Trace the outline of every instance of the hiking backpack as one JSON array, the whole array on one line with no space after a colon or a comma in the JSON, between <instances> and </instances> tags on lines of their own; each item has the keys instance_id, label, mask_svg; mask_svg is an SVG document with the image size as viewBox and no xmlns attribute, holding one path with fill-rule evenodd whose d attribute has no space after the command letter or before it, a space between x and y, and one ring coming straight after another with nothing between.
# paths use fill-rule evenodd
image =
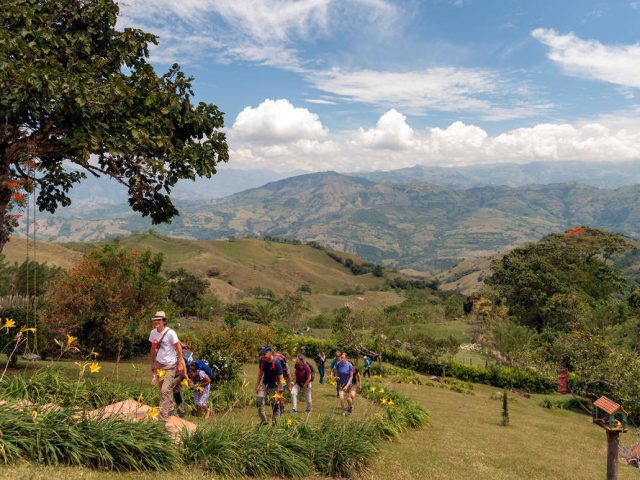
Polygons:
<instances>
[{"instance_id":1,"label":"hiking backpack","mask_svg":"<svg viewBox=\"0 0 640 480\"><path fill-rule=\"evenodd\" d=\"M188 368L193 361L193 353L189 348L188 346L181 342L182 350L182 356L184 360L186 367Z\"/></svg>"},{"instance_id":2,"label":"hiking backpack","mask_svg":"<svg viewBox=\"0 0 640 480\"><path fill-rule=\"evenodd\" d=\"M305 361L305 364L309 366L311 374L311 381L312 383L315 379L315 370L312 364L307 361Z\"/></svg>"},{"instance_id":3,"label":"hiking backpack","mask_svg":"<svg viewBox=\"0 0 640 480\"><path fill-rule=\"evenodd\" d=\"M193 363L197 370L201 370L205 372L211 381L213 381L213 373L208 363L203 359L199 359L201 360L197 360Z\"/></svg>"}]
</instances>

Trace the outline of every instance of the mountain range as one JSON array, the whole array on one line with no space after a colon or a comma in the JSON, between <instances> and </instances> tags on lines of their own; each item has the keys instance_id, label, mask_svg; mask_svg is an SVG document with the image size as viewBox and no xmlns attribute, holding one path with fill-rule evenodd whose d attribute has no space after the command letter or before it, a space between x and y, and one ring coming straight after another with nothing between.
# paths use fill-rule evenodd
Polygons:
<instances>
[{"instance_id":1,"label":"mountain range","mask_svg":"<svg viewBox=\"0 0 640 480\"><path fill-rule=\"evenodd\" d=\"M577 225L589 225L607 229L637 238L640 234L640 184L608 189L576 183L562 183L511 187L492 185L467 188L453 188L415 180L403 182L383 181L332 172L298 175L218 199L177 200L181 215L170 224L152 227L162 234L193 239L215 239L237 236L272 235L316 242L358 255L368 260L394 266L430 271L447 268L465 258L479 258L516 245L539 239L544 234ZM62 210L54 216L42 215L38 217L38 238L54 241L93 241L113 235L124 235L151 228L150 222L129 211L126 205L116 204Z\"/></svg>"}]
</instances>

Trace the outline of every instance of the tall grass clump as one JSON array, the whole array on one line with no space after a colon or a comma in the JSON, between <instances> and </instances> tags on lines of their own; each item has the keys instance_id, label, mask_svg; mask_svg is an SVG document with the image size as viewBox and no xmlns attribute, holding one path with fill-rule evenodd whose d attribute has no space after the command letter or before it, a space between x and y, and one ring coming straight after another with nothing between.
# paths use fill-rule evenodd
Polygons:
<instances>
[{"instance_id":1,"label":"tall grass clump","mask_svg":"<svg viewBox=\"0 0 640 480\"><path fill-rule=\"evenodd\" d=\"M82 466L97 469L120 471L135 471L166 470L178 467L180 460L179 452L162 422L133 422L115 417L103 418L92 418L79 416L76 411L69 409L58 410L51 407L28 407L18 404L5 404L0 410L0 462L7 464L22 460L48 465L61 465Z\"/></svg>"},{"instance_id":2,"label":"tall grass clump","mask_svg":"<svg viewBox=\"0 0 640 480\"><path fill-rule=\"evenodd\" d=\"M0 397L27 400L36 404L53 403L65 407L77 407L85 409L93 409L130 398L138 398L142 393L147 402L157 401L157 389L151 390L131 390L120 384L106 380L72 379L56 370L47 368L31 374L26 373L4 377L0 383Z\"/></svg>"},{"instance_id":3,"label":"tall grass clump","mask_svg":"<svg viewBox=\"0 0 640 480\"><path fill-rule=\"evenodd\" d=\"M344 420L325 417L315 422L307 425L299 431L300 436L305 439L308 446L307 454L311 456L316 473L338 477L350 477L357 476L368 468L370 461L380 448L381 438L377 433L375 423L368 421L360 421L349 419Z\"/></svg>"},{"instance_id":4,"label":"tall grass clump","mask_svg":"<svg viewBox=\"0 0 640 480\"><path fill-rule=\"evenodd\" d=\"M386 420L390 425L378 421L381 436L389 439L391 431L399 432L410 428L415 429L421 428L428 425L429 421L429 414L423 407L416 402L403 395L393 391L387 390L379 383L368 382L363 385L362 392L363 396L378 403L385 408L387 415Z\"/></svg>"},{"instance_id":5,"label":"tall grass clump","mask_svg":"<svg viewBox=\"0 0 640 480\"><path fill-rule=\"evenodd\" d=\"M313 465L309 459L308 446L304 439L296 435L295 430L287 431L281 428L264 427L260 429L250 425L217 422L209 426L199 428L194 432L183 437L183 456L185 463L198 465L209 472L225 476L263 476L304 477L313 473Z\"/></svg>"}]
</instances>

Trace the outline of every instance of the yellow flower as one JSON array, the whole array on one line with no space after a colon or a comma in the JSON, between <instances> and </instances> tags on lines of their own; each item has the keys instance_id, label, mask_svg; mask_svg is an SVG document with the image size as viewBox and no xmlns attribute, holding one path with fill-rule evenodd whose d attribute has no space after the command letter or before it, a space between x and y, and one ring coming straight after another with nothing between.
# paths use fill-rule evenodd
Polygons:
<instances>
[{"instance_id":1,"label":"yellow flower","mask_svg":"<svg viewBox=\"0 0 640 480\"><path fill-rule=\"evenodd\" d=\"M102 367L95 362L92 362L89 367L90 373L96 373L100 371Z\"/></svg>"},{"instance_id":2,"label":"yellow flower","mask_svg":"<svg viewBox=\"0 0 640 480\"><path fill-rule=\"evenodd\" d=\"M388 400L387 398L383 398L382 400L381 398L381 402L383 405L387 405L388 404Z\"/></svg>"},{"instance_id":3,"label":"yellow flower","mask_svg":"<svg viewBox=\"0 0 640 480\"><path fill-rule=\"evenodd\" d=\"M70 347L77 339L78 338L70 335L67 335L67 346Z\"/></svg>"},{"instance_id":4,"label":"yellow flower","mask_svg":"<svg viewBox=\"0 0 640 480\"><path fill-rule=\"evenodd\" d=\"M181 382L181 386L186 388L187 387L189 386L189 382L188 379L184 378Z\"/></svg>"},{"instance_id":5,"label":"yellow flower","mask_svg":"<svg viewBox=\"0 0 640 480\"><path fill-rule=\"evenodd\" d=\"M38 412L35 410L34 409L31 413L31 415L34 422L38 416Z\"/></svg>"},{"instance_id":6,"label":"yellow flower","mask_svg":"<svg viewBox=\"0 0 640 480\"><path fill-rule=\"evenodd\" d=\"M94 351L91 351L90 354L91 357L96 358L99 356L99 353Z\"/></svg>"},{"instance_id":7,"label":"yellow flower","mask_svg":"<svg viewBox=\"0 0 640 480\"><path fill-rule=\"evenodd\" d=\"M200 385L194 385L193 387L194 391L199 392L203 392L204 390L204 388Z\"/></svg>"},{"instance_id":8,"label":"yellow flower","mask_svg":"<svg viewBox=\"0 0 640 480\"><path fill-rule=\"evenodd\" d=\"M384 388L381 387L379 391L379 393L384 394L385 392Z\"/></svg>"},{"instance_id":9,"label":"yellow flower","mask_svg":"<svg viewBox=\"0 0 640 480\"><path fill-rule=\"evenodd\" d=\"M15 325L15 321L12 319L5 318L5 322L2 328L6 329L6 330L8 334L9 329L14 327Z\"/></svg>"},{"instance_id":10,"label":"yellow flower","mask_svg":"<svg viewBox=\"0 0 640 480\"><path fill-rule=\"evenodd\" d=\"M290 427L292 426L294 422L293 421L291 418L288 418L287 421L287 426Z\"/></svg>"},{"instance_id":11,"label":"yellow flower","mask_svg":"<svg viewBox=\"0 0 640 480\"><path fill-rule=\"evenodd\" d=\"M30 327L28 328L23 326L20 331L24 333L25 332L30 332L35 333L37 329L34 327Z\"/></svg>"},{"instance_id":12,"label":"yellow flower","mask_svg":"<svg viewBox=\"0 0 640 480\"><path fill-rule=\"evenodd\" d=\"M163 369L157 369L156 372L156 374L159 379L163 379L166 375L166 371Z\"/></svg>"},{"instance_id":13,"label":"yellow flower","mask_svg":"<svg viewBox=\"0 0 640 480\"><path fill-rule=\"evenodd\" d=\"M154 420L157 419L157 418L159 414L159 408L157 407L153 407L152 409L148 411L147 416L152 419Z\"/></svg>"},{"instance_id":14,"label":"yellow flower","mask_svg":"<svg viewBox=\"0 0 640 480\"><path fill-rule=\"evenodd\" d=\"M142 393L141 392L137 399L138 404L139 403L142 403L143 399L144 398Z\"/></svg>"},{"instance_id":15,"label":"yellow flower","mask_svg":"<svg viewBox=\"0 0 640 480\"><path fill-rule=\"evenodd\" d=\"M375 393L376 392L376 388L375 386L371 386L370 389L370 391Z\"/></svg>"},{"instance_id":16,"label":"yellow flower","mask_svg":"<svg viewBox=\"0 0 640 480\"><path fill-rule=\"evenodd\" d=\"M395 404L393 400L389 400L388 403L388 407L390 408L394 408Z\"/></svg>"},{"instance_id":17,"label":"yellow flower","mask_svg":"<svg viewBox=\"0 0 640 480\"><path fill-rule=\"evenodd\" d=\"M282 400L284 398L283 394L277 392L273 394L273 399L276 400Z\"/></svg>"}]
</instances>

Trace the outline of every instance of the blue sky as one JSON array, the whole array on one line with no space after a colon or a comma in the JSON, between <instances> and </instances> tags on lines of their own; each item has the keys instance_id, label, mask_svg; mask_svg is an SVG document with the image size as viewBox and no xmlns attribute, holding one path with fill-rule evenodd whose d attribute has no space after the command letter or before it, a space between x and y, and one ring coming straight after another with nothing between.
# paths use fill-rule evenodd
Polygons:
<instances>
[{"instance_id":1,"label":"blue sky","mask_svg":"<svg viewBox=\"0 0 640 480\"><path fill-rule=\"evenodd\" d=\"M151 60L160 72L176 61L194 77L198 99L217 104L225 113L233 164L236 168L269 168L282 171L335 169L343 171L398 168L415 164L457 165L506 161L567 160L617 161L640 158L640 1L576 1L445 0L393 2L389 0L122 0L121 26L138 26L159 35L160 45L152 50Z\"/></svg>"}]
</instances>

